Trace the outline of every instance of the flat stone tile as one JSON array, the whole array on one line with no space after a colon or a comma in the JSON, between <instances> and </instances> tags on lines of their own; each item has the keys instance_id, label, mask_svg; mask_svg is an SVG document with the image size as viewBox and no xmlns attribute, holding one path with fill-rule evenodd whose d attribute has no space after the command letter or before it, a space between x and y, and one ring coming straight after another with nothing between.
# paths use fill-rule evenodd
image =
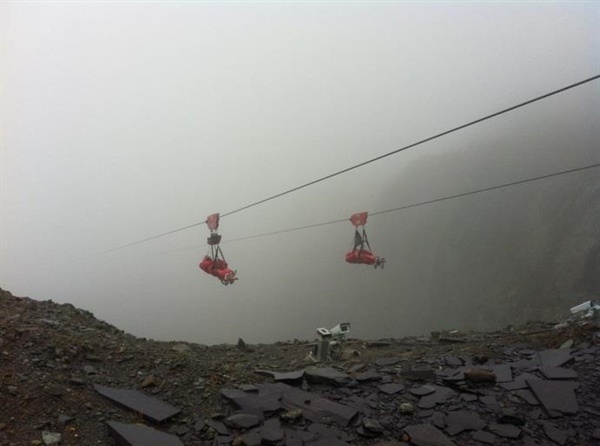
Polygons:
<instances>
[{"instance_id":1,"label":"flat stone tile","mask_svg":"<svg viewBox=\"0 0 600 446\"><path fill-rule=\"evenodd\" d=\"M512 370L511 366L507 364L502 364L489 367L496 373L496 383L504 383L513 381L513 377Z\"/></svg>"},{"instance_id":2,"label":"flat stone tile","mask_svg":"<svg viewBox=\"0 0 600 446\"><path fill-rule=\"evenodd\" d=\"M303 370L288 372L280 372L265 370L256 370L255 373L262 375L271 376L275 381L280 382L293 382L300 381L304 377L305 371Z\"/></svg>"},{"instance_id":3,"label":"flat stone tile","mask_svg":"<svg viewBox=\"0 0 600 446\"><path fill-rule=\"evenodd\" d=\"M143 425L132 424L128 424L112 421L108 421L109 434L113 437L118 444L124 446L147 446L151 445L172 446L184 446L177 436L168 434Z\"/></svg>"},{"instance_id":4,"label":"flat stone tile","mask_svg":"<svg viewBox=\"0 0 600 446\"><path fill-rule=\"evenodd\" d=\"M449 435L453 436L467 430L481 430L487 425L480 417L478 413L473 411L456 411L448 414L445 416L446 431Z\"/></svg>"},{"instance_id":5,"label":"flat stone tile","mask_svg":"<svg viewBox=\"0 0 600 446\"><path fill-rule=\"evenodd\" d=\"M515 439L519 437L521 433L521 429L515 426L508 424L492 424L488 426L489 431L490 431L501 437Z\"/></svg>"},{"instance_id":6,"label":"flat stone tile","mask_svg":"<svg viewBox=\"0 0 600 446\"><path fill-rule=\"evenodd\" d=\"M389 366L397 364L400 360L399 358L387 357L383 358L379 358L374 361L374 364L378 366Z\"/></svg>"},{"instance_id":7,"label":"flat stone tile","mask_svg":"<svg viewBox=\"0 0 600 446\"><path fill-rule=\"evenodd\" d=\"M479 430L481 431L477 431L472 434L471 438L482 443L490 444L494 445L496 437L494 434Z\"/></svg>"},{"instance_id":8,"label":"flat stone tile","mask_svg":"<svg viewBox=\"0 0 600 446\"><path fill-rule=\"evenodd\" d=\"M355 379L360 382L381 380L382 376L376 372L371 370L368 371L360 373L355 376Z\"/></svg>"},{"instance_id":9,"label":"flat stone tile","mask_svg":"<svg viewBox=\"0 0 600 446\"><path fill-rule=\"evenodd\" d=\"M433 393L436 391L435 387L427 385L426 385L418 387L409 389L409 391L412 395L419 396L419 397L428 395Z\"/></svg>"},{"instance_id":10,"label":"flat stone tile","mask_svg":"<svg viewBox=\"0 0 600 446\"><path fill-rule=\"evenodd\" d=\"M543 366L559 367L573 360L570 349L549 349L537 353L537 357L542 365Z\"/></svg>"},{"instance_id":11,"label":"flat stone tile","mask_svg":"<svg viewBox=\"0 0 600 446\"><path fill-rule=\"evenodd\" d=\"M541 366L538 370L548 379L553 379L557 380L564 379L577 379L578 377L577 373L573 370L566 368L561 367Z\"/></svg>"},{"instance_id":12,"label":"flat stone tile","mask_svg":"<svg viewBox=\"0 0 600 446\"><path fill-rule=\"evenodd\" d=\"M567 440L570 436L570 432L566 430L560 429L553 424L553 423L548 421L542 420L541 423L544 428L544 431L548 438L554 442L562 446L562 445L566 444Z\"/></svg>"},{"instance_id":13,"label":"flat stone tile","mask_svg":"<svg viewBox=\"0 0 600 446\"><path fill-rule=\"evenodd\" d=\"M530 405L537 406L541 405L540 401L536 398L534 394L528 389L522 389L514 392L514 394Z\"/></svg>"},{"instance_id":14,"label":"flat stone tile","mask_svg":"<svg viewBox=\"0 0 600 446\"><path fill-rule=\"evenodd\" d=\"M528 373L523 373L517 377L511 382L502 383L499 385L507 390L513 391L511 390L527 389L529 386L527 382L530 380L537 380L541 379L532 374Z\"/></svg>"},{"instance_id":15,"label":"flat stone tile","mask_svg":"<svg viewBox=\"0 0 600 446\"><path fill-rule=\"evenodd\" d=\"M578 387L579 383L557 381L535 380L528 380L528 384L535 395L547 411L555 411L572 414L577 413L579 409L576 397L574 390Z\"/></svg>"},{"instance_id":16,"label":"flat stone tile","mask_svg":"<svg viewBox=\"0 0 600 446\"><path fill-rule=\"evenodd\" d=\"M396 383L392 383L388 384L383 384L378 386L378 389L382 392L391 395L398 393L404 390L405 388L406 387L402 384Z\"/></svg>"},{"instance_id":17,"label":"flat stone tile","mask_svg":"<svg viewBox=\"0 0 600 446\"><path fill-rule=\"evenodd\" d=\"M456 444L451 440L440 430L429 424L422 424L418 425L413 425L405 427L404 430L410 439L410 443L416 446L456 446Z\"/></svg>"},{"instance_id":18,"label":"flat stone tile","mask_svg":"<svg viewBox=\"0 0 600 446\"><path fill-rule=\"evenodd\" d=\"M122 389L106 387L101 385L95 384L94 389L100 394L111 400L117 404L139 413L146 419L155 423L160 423L179 413L179 409L156 398L144 394L136 390Z\"/></svg>"}]
</instances>

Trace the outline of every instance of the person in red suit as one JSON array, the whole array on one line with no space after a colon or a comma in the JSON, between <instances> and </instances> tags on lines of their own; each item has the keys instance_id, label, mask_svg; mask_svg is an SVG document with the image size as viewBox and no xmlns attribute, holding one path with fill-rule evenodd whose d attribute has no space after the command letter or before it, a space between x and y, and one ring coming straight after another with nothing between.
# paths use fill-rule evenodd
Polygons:
<instances>
[{"instance_id":1,"label":"person in red suit","mask_svg":"<svg viewBox=\"0 0 600 446\"><path fill-rule=\"evenodd\" d=\"M210 256L205 256L203 260L199 264L200 269L218 278L224 285L233 284L237 280L236 276L236 272L230 269L227 264L224 260L220 259L213 260Z\"/></svg>"},{"instance_id":2,"label":"person in red suit","mask_svg":"<svg viewBox=\"0 0 600 446\"><path fill-rule=\"evenodd\" d=\"M371 249L368 241L364 227L367 220L367 212L351 215L350 220L355 227L354 246L352 250L345 255L346 262L356 264L374 265L375 268L379 267L383 268L385 263L385 258L379 257L373 254L370 250ZM362 236L357 228L362 227Z\"/></svg>"}]
</instances>

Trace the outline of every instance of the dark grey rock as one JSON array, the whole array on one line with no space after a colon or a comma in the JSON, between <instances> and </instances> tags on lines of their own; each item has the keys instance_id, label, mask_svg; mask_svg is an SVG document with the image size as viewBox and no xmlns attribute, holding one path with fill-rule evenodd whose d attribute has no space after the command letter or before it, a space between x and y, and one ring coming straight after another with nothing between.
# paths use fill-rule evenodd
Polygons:
<instances>
[{"instance_id":1,"label":"dark grey rock","mask_svg":"<svg viewBox=\"0 0 600 446\"><path fill-rule=\"evenodd\" d=\"M452 390L446 387L438 386L433 386L436 390L433 394L422 397L417 406L422 409L429 409L435 407L436 404L441 404L447 401L451 396L455 394Z\"/></svg>"},{"instance_id":2,"label":"dark grey rock","mask_svg":"<svg viewBox=\"0 0 600 446\"><path fill-rule=\"evenodd\" d=\"M266 420L261 430L262 443L266 445L275 445L284 439L284 433L281 427L280 421L277 418L273 419Z\"/></svg>"},{"instance_id":3,"label":"dark grey rock","mask_svg":"<svg viewBox=\"0 0 600 446\"><path fill-rule=\"evenodd\" d=\"M99 385L94 385L94 389L100 394L118 404L141 414L145 418L152 422L159 423L164 421L180 412L179 409L156 398L148 396L136 390L112 388Z\"/></svg>"},{"instance_id":4,"label":"dark grey rock","mask_svg":"<svg viewBox=\"0 0 600 446\"><path fill-rule=\"evenodd\" d=\"M578 383L556 381L534 380L528 380L528 384L535 395L547 411L556 411L571 414L577 413L579 409L574 390L578 387Z\"/></svg>"},{"instance_id":5,"label":"dark grey rock","mask_svg":"<svg viewBox=\"0 0 600 446\"><path fill-rule=\"evenodd\" d=\"M262 443L262 436L257 432L250 432L243 434L240 438L242 439L243 443L244 446L260 446Z\"/></svg>"},{"instance_id":6,"label":"dark grey rock","mask_svg":"<svg viewBox=\"0 0 600 446\"><path fill-rule=\"evenodd\" d=\"M61 414L58 417L58 422L60 425L64 425L72 421L73 419L73 417L67 415Z\"/></svg>"},{"instance_id":7,"label":"dark grey rock","mask_svg":"<svg viewBox=\"0 0 600 446\"><path fill-rule=\"evenodd\" d=\"M452 441L441 431L435 427L429 424L421 424L419 425L412 425L404 428L405 433L408 435L410 442L416 446L456 446L456 444Z\"/></svg>"},{"instance_id":8,"label":"dark grey rock","mask_svg":"<svg viewBox=\"0 0 600 446\"><path fill-rule=\"evenodd\" d=\"M414 395L419 397L429 395L435 392L435 387L427 385L423 386L409 389L409 392Z\"/></svg>"},{"instance_id":9,"label":"dark grey rock","mask_svg":"<svg viewBox=\"0 0 600 446\"><path fill-rule=\"evenodd\" d=\"M487 424L482 420L477 412L467 411L455 411L457 412L452 412L446 415L445 420L446 428L446 432L452 436L456 435L467 430L482 430Z\"/></svg>"},{"instance_id":10,"label":"dark grey rock","mask_svg":"<svg viewBox=\"0 0 600 446\"><path fill-rule=\"evenodd\" d=\"M399 358L387 357L385 358L379 358L374 361L374 364L378 366L389 366L397 364L400 360Z\"/></svg>"},{"instance_id":11,"label":"dark grey rock","mask_svg":"<svg viewBox=\"0 0 600 446\"><path fill-rule=\"evenodd\" d=\"M402 371L402 376L407 379L418 381L435 382L436 378L436 374L434 368L413 368Z\"/></svg>"},{"instance_id":12,"label":"dark grey rock","mask_svg":"<svg viewBox=\"0 0 600 446\"><path fill-rule=\"evenodd\" d=\"M264 370L256 370L255 373L257 374L271 376L275 381L280 382L284 382L293 383L301 380L304 376L304 370L295 371L289 372L282 372L284 373L279 372Z\"/></svg>"},{"instance_id":13,"label":"dark grey rock","mask_svg":"<svg viewBox=\"0 0 600 446\"><path fill-rule=\"evenodd\" d=\"M310 368L305 371L305 374L308 381L312 383L318 383L341 387L351 385L353 380L350 375L327 366L326 368Z\"/></svg>"},{"instance_id":14,"label":"dark grey rock","mask_svg":"<svg viewBox=\"0 0 600 446\"><path fill-rule=\"evenodd\" d=\"M347 370L348 373L352 374L357 372L365 367L365 364L359 363L360 364L355 364L353 365L348 369Z\"/></svg>"},{"instance_id":15,"label":"dark grey rock","mask_svg":"<svg viewBox=\"0 0 600 446\"><path fill-rule=\"evenodd\" d=\"M554 442L560 445L564 445L569 437L569 432L558 428L552 422L542 420L541 423L544 429L544 431L548 438Z\"/></svg>"},{"instance_id":16,"label":"dark grey rock","mask_svg":"<svg viewBox=\"0 0 600 446\"><path fill-rule=\"evenodd\" d=\"M282 383L257 385L258 393L247 393L237 389L222 389L221 394L234 403L241 409L254 411L273 412L282 408L287 410L300 409L304 418L316 423L322 421L340 424L346 427L358 412L357 407L337 403L312 393Z\"/></svg>"},{"instance_id":17,"label":"dark grey rock","mask_svg":"<svg viewBox=\"0 0 600 446\"><path fill-rule=\"evenodd\" d=\"M371 370L366 372L360 373L356 375L356 380L360 382L370 381L381 380L382 376L374 371L371 371Z\"/></svg>"},{"instance_id":18,"label":"dark grey rock","mask_svg":"<svg viewBox=\"0 0 600 446\"><path fill-rule=\"evenodd\" d=\"M491 433L483 431L477 431L472 434L472 439L476 440L480 442L493 445L495 442L496 436Z\"/></svg>"},{"instance_id":19,"label":"dark grey rock","mask_svg":"<svg viewBox=\"0 0 600 446\"><path fill-rule=\"evenodd\" d=\"M480 402L481 402L487 407L491 410L496 412L500 412L501 410L500 406L497 400L495 395L485 395L479 397Z\"/></svg>"},{"instance_id":20,"label":"dark grey rock","mask_svg":"<svg viewBox=\"0 0 600 446\"><path fill-rule=\"evenodd\" d=\"M259 425L263 418L256 415L240 413L239 414L235 414L228 417L224 420L224 424L229 427L235 429L249 429L253 427Z\"/></svg>"},{"instance_id":21,"label":"dark grey rock","mask_svg":"<svg viewBox=\"0 0 600 446\"><path fill-rule=\"evenodd\" d=\"M461 359L457 357L451 356L447 356L443 358L445 363L450 366L453 367L459 367L463 365L464 361Z\"/></svg>"},{"instance_id":22,"label":"dark grey rock","mask_svg":"<svg viewBox=\"0 0 600 446\"><path fill-rule=\"evenodd\" d=\"M207 426L211 428L221 435L226 435L230 434L228 429L224 423L218 420L214 419L207 419L205 422Z\"/></svg>"},{"instance_id":23,"label":"dark grey rock","mask_svg":"<svg viewBox=\"0 0 600 446\"><path fill-rule=\"evenodd\" d=\"M573 360L570 349L548 349L538 353L537 356L542 366L559 367L568 363Z\"/></svg>"},{"instance_id":24,"label":"dark grey rock","mask_svg":"<svg viewBox=\"0 0 600 446\"><path fill-rule=\"evenodd\" d=\"M537 380L541 379L536 376L529 373L523 373L517 377L511 382L502 383L500 386L507 390L513 391L511 390L528 389L528 381L533 380Z\"/></svg>"},{"instance_id":25,"label":"dark grey rock","mask_svg":"<svg viewBox=\"0 0 600 446\"><path fill-rule=\"evenodd\" d=\"M499 383L512 382L513 378L511 366L507 364L496 365L491 367L491 370L493 370L496 376L496 382Z\"/></svg>"},{"instance_id":26,"label":"dark grey rock","mask_svg":"<svg viewBox=\"0 0 600 446\"><path fill-rule=\"evenodd\" d=\"M523 426L526 424L526 420L517 413L508 409L502 409L500 414L498 418L498 422L502 424L511 424L517 426Z\"/></svg>"},{"instance_id":27,"label":"dark grey rock","mask_svg":"<svg viewBox=\"0 0 600 446\"><path fill-rule=\"evenodd\" d=\"M383 384L378 386L378 389L382 392L391 395L398 393L404 390L405 388L406 387L402 384L398 383L391 383L387 384Z\"/></svg>"},{"instance_id":28,"label":"dark grey rock","mask_svg":"<svg viewBox=\"0 0 600 446\"><path fill-rule=\"evenodd\" d=\"M378 433L378 434L382 433L384 429L382 425L376 420L369 418L364 418L362 424L365 429L371 432Z\"/></svg>"},{"instance_id":29,"label":"dark grey rock","mask_svg":"<svg viewBox=\"0 0 600 446\"><path fill-rule=\"evenodd\" d=\"M443 413L438 411L435 411L432 416L431 419L431 423L436 427L440 429L443 429L446 425L445 421L445 417Z\"/></svg>"},{"instance_id":30,"label":"dark grey rock","mask_svg":"<svg viewBox=\"0 0 600 446\"><path fill-rule=\"evenodd\" d=\"M127 446L147 446L152 444L164 446L185 446L177 437L151 428L143 425L124 424L119 422L109 421L108 424L110 435L116 440L117 444Z\"/></svg>"},{"instance_id":31,"label":"dark grey rock","mask_svg":"<svg viewBox=\"0 0 600 446\"><path fill-rule=\"evenodd\" d=\"M478 400L478 396L474 394L469 393L465 393L461 395L461 399L466 402L473 402Z\"/></svg>"},{"instance_id":32,"label":"dark grey rock","mask_svg":"<svg viewBox=\"0 0 600 446\"><path fill-rule=\"evenodd\" d=\"M515 439L519 437L521 433L521 429L515 426L508 424L492 424L488 426L489 431L490 431L501 437Z\"/></svg>"},{"instance_id":33,"label":"dark grey rock","mask_svg":"<svg viewBox=\"0 0 600 446\"><path fill-rule=\"evenodd\" d=\"M530 405L535 405L533 406L542 405L539 401L531 391L527 389L521 389L523 390L518 390L514 392L514 394Z\"/></svg>"},{"instance_id":34,"label":"dark grey rock","mask_svg":"<svg viewBox=\"0 0 600 446\"><path fill-rule=\"evenodd\" d=\"M561 367L541 366L538 370L548 379L553 379L557 380L564 379L577 379L578 377L577 373L573 370Z\"/></svg>"},{"instance_id":35,"label":"dark grey rock","mask_svg":"<svg viewBox=\"0 0 600 446\"><path fill-rule=\"evenodd\" d=\"M194 431L199 432L203 430L206 425L205 421L203 420L199 420L195 422L193 427Z\"/></svg>"},{"instance_id":36,"label":"dark grey rock","mask_svg":"<svg viewBox=\"0 0 600 446\"><path fill-rule=\"evenodd\" d=\"M178 436L183 436L189 433L190 431L190 429L186 426L172 426L168 431Z\"/></svg>"}]
</instances>

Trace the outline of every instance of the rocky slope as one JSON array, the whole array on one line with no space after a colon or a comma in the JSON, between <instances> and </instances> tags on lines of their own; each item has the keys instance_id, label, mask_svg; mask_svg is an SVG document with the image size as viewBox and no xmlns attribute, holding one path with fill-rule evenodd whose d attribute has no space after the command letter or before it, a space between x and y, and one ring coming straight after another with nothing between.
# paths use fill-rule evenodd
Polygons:
<instances>
[{"instance_id":1,"label":"rocky slope","mask_svg":"<svg viewBox=\"0 0 600 446\"><path fill-rule=\"evenodd\" d=\"M298 341L268 345L206 345L138 339L70 305L17 297L0 289L0 445L115 445L106 423L144 424L166 433L185 445L322 445L516 445L600 445L600 349L597 323L591 322L554 325L529 324L521 329L487 333L437 333L425 338L392 339L378 342L346 340L342 360L318 365L307 359L310 343ZM99 386L123 389L134 389L181 409L179 413L158 424L148 421L146 414L126 409L98 393Z\"/></svg>"}]
</instances>

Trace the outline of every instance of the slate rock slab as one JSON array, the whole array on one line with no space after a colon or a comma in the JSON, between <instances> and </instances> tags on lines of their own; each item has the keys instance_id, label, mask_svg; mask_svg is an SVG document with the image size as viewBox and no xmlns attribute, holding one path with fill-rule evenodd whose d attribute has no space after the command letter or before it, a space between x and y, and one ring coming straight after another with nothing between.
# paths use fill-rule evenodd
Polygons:
<instances>
[{"instance_id":1,"label":"slate rock slab","mask_svg":"<svg viewBox=\"0 0 600 446\"><path fill-rule=\"evenodd\" d=\"M547 411L556 411L569 414L574 414L578 412L579 408L574 390L580 385L578 383L557 381L535 380L528 380L528 384L535 395Z\"/></svg>"},{"instance_id":2,"label":"slate rock slab","mask_svg":"<svg viewBox=\"0 0 600 446\"><path fill-rule=\"evenodd\" d=\"M371 370L356 375L356 380L360 382L370 381L381 380L383 376Z\"/></svg>"},{"instance_id":3,"label":"slate rock slab","mask_svg":"<svg viewBox=\"0 0 600 446\"><path fill-rule=\"evenodd\" d=\"M224 423L218 420L214 419L209 419L205 422L207 426L208 426L217 432L218 434L223 435L228 435L229 433L228 429Z\"/></svg>"},{"instance_id":4,"label":"slate rock slab","mask_svg":"<svg viewBox=\"0 0 600 446\"><path fill-rule=\"evenodd\" d=\"M391 366L396 364L401 361L400 360L399 358L388 357L384 358L379 358L374 361L374 364L378 366Z\"/></svg>"},{"instance_id":5,"label":"slate rock slab","mask_svg":"<svg viewBox=\"0 0 600 446\"><path fill-rule=\"evenodd\" d=\"M379 390L384 393L391 395L398 393L404 390L405 388L406 387L402 384L398 383L391 383L387 384L383 384L379 386L378 387Z\"/></svg>"},{"instance_id":6,"label":"slate rock slab","mask_svg":"<svg viewBox=\"0 0 600 446\"><path fill-rule=\"evenodd\" d=\"M411 368L413 369L403 370L402 372L402 376L407 379L418 381L436 382L436 374L434 368Z\"/></svg>"},{"instance_id":7,"label":"slate rock slab","mask_svg":"<svg viewBox=\"0 0 600 446\"><path fill-rule=\"evenodd\" d=\"M542 366L559 367L573 360L570 349L550 349L539 352L536 356Z\"/></svg>"},{"instance_id":8,"label":"slate rock slab","mask_svg":"<svg viewBox=\"0 0 600 446\"><path fill-rule=\"evenodd\" d=\"M447 356L443 358L445 363L450 366L455 367L459 367L463 365L464 361L461 359L457 357L453 356Z\"/></svg>"},{"instance_id":9,"label":"slate rock slab","mask_svg":"<svg viewBox=\"0 0 600 446\"><path fill-rule=\"evenodd\" d=\"M274 412L282 408L280 401L281 395L281 391L277 389L269 389L263 386L258 388L258 392L246 392L236 389L222 389L221 394L226 398L234 402L240 409L254 413L259 413Z\"/></svg>"},{"instance_id":10,"label":"slate rock slab","mask_svg":"<svg viewBox=\"0 0 600 446\"><path fill-rule=\"evenodd\" d=\"M445 420L446 426L446 431L449 435L453 436L467 430L481 430L487 425L479 416L478 412L468 411L455 411L446 415Z\"/></svg>"},{"instance_id":11,"label":"slate rock slab","mask_svg":"<svg viewBox=\"0 0 600 446\"><path fill-rule=\"evenodd\" d=\"M428 385L424 385L424 386L409 389L409 391L412 395L419 396L426 396L431 394L435 392L436 389L433 387Z\"/></svg>"},{"instance_id":12,"label":"slate rock slab","mask_svg":"<svg viewBox=\"0 0 600 446\"><path fill-rule=\"evenodd\" d=\"M275 445L282 441L284 437L284 433L282 429L281 430L281 425L278 419L270 419L266 420L261 430L262 443L268 445Z\"/></svg>"},{"instance_id":13,"label":"slate rock slab","mask_svg":"<svg viewBox=\"0 0 600 446\"><path fill-rule=\"evenodd\" d=\"M147 446L151 445L170 446L185 446L177 437L143 425L126 424L109 420L107 423L110 435L113 437L119 446Z\"/></svg>"},{"instance_id":14,"label":"slate rock slab","mask_svg":"<svg viewBox=\"0 0 600 446\"><path fill-rule=\"evenodd\" d=\"M352 377L345 373L330 367L323 368L312 368L306 369L305 374L308 381L312 383L328 384L329 385L341 387L351 385L353 381Z\"/></svg>"},{"instance_id":15,"label":"slate rock slab","mask_svg":"<svg viewBox=\"0 0 600 446\"><path fill-rule=\"evenodd\" d=\"M224 420L224 424L234 429L249 429L253 427L259 425L263 418L256 415L240 413L241 414L235 414L228 417Z\"/></svg>"},{"instance_id":16,"label":"slate rock slab","mask_svg":"<svg viewBox=\"0 0 600 446\"><path fill-rule=\"evenodd\" d=\"M254 374L255 373L261 375L271 376L275 381L280 382L288 382L293 383L299 381L304 377L305 371L303 370L288 372L280 372L265 370L255 370Z\"/></svg>"},{"instance_id":17,"label":"slate rock slab","mask_svg":"<svg viewBox=\"0 0 600 446\"><path fill-rule=\"evenodd\" d=\"M500 386L510 391L514 390L527 389L529 386L528 381L533 380L537 380L541 379L532 374L528 373L523 373L510 382L501 383Z\"/></svg>"},{"instance_id":18,"label":"slate rock slab","mask_svg":"<svg viewBox=\"0 0 600 446\"><path fill-rule=\"evenodd\" d=\"M526 402L530 405L537 406L542 405L539 401L531 391L527 389L522 389L514 392L516 396L517 396Z\"/></svg>"},{"instance_id":19,"label":"slate rock slab","mask_svg":"<svg viewBox=\"0 0 600 446\"><path fill-rule=\"evenodd\" d=\"M322 422L333 423L347 426L358 413L357 406L340 404L312 393L281 383L257 385L258 393L248 393L235 389L222 389L220 393L243 410L256 411L260 410L264 412L266 408L271 412L281 409L301 409L303 417L315 423Z\"/></svg>"},{"instance_id":20,"label":"slate rock slab","mask_svg":"<svg viewBox=\"0 0 600 446\"><path fill-rule=\"evenodd\" d=\"M412 425L404 428L405 433L408 435L410 443L416 446L456 446L456 444L452 441L441 431L435 427L429 424L421 424L419 425Z\"/></svg>"},{"instance_id":21,"label":"slate rock slab","mask_svg":"<svg viewBox=\"0 0 600 446\"><path fill-rule=\"evenodd\" d=\"M112 388L95 384L94 389L99 393L117 404L139 413L146 419L155 423L160 423L179 413L179 409L156 398L148 396L136 390Z\"/></svg>"},{"instance_id":22,"label":"slate rock slab","mask_svg":"<svg viewBox=\"0 0 600 446\"><path fill-rule=\"evenodd\" d=\"M481 431L477 431L472 434L472 439L476 440L482 443L490 444L494 445L496 437L494 434L479 430Z\"/></svg>"},{"instance_id":23,"label":"slate rock slab","mask_svg":"<svg viewBox=\"0 0 600 446\"><path fill-rule=\"evenodd\" d=\"M513 380L512 369L510 365L506 364L501 364L490 367L494 372L496 376L496 383L502 383L510 382Z\"/></svg>"},{"instance_id":24,"label":"slate rock slab","mask_svg":"<svg viewBox=\"0 0 600 446\"><path fill-rule=\"evenodd\" d=\"M499 436L507 438L515 439L519 437L521 433L521 429L515 426L508 424L492 424L488 426L488 430Z\"/></svg>"},{"instance_id":25,"label":"slate rock slab","mask_svg":"<svg viewBox=\"0 0 600 446\"><path fill-rule=\"evenodd\" d=\"M548 379L553 379L557 380L564 379L577 379L578 377L577 373L573 370L561 367L541 366L538 370Z\"/></svg>"},{"instance_id":26,"label":"slate rock slab","mask_svg":"<svg viewBox=\"0 0 600 446\"><path fill-rule=\"evenodd\" d=\"M548 438L554 442L562 446L567 443L567 439L574 433L567 430L560 429L550 422L542 420L541 423L544 429L544 431Z\"/></svg>"},{"instance_id":27,"label":"slate rock slab","mask_svg":"<svg viewBox=\"0 0 600 446\"><path fill-rule=\"evenodd\" d=\"M437 404L441 404L447 401L454 393L452 390L445 387L439 386L433 386L436 391L432 394L422 397L417 406L422 409L429 409L433 408Z\"/></svg>"}]
</instances>

